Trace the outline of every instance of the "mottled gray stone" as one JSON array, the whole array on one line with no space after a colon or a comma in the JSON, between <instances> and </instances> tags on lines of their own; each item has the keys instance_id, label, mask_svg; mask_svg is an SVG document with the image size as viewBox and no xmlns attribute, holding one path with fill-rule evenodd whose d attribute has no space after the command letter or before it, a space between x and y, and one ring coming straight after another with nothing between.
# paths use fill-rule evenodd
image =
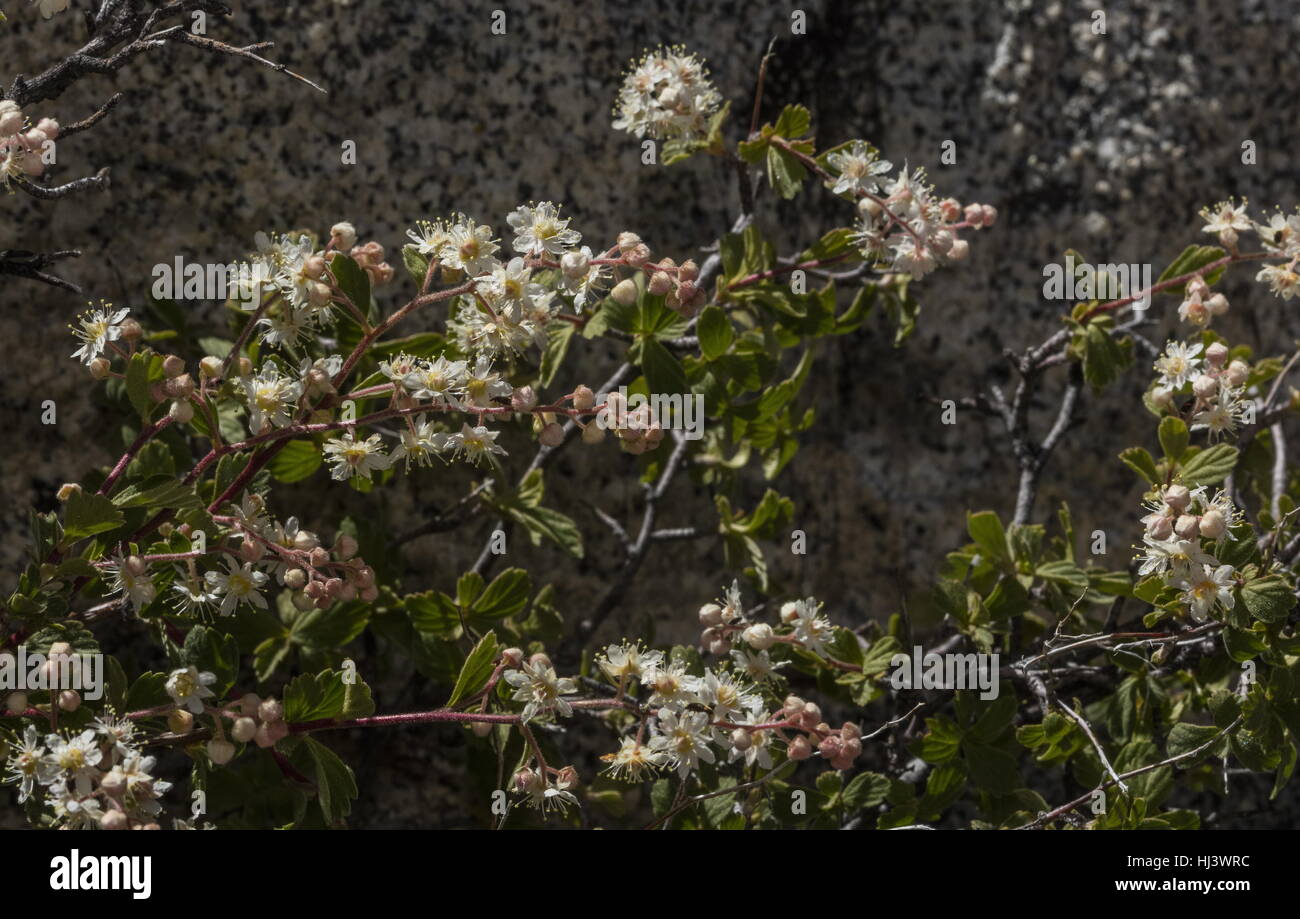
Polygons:
<instances>
[{"instance_id":1,"label":"mottled gray stone","mask_svg":"<svg viewBox=\"0 0 1300 919\"><path fill-rule=\"evenodd\" d=\"M729 226L737 204L734 183L722 165L701 157L671 169L641 167L635 141L608 128L610 103L623 65L650 44L683 40L709 60L719 88L746 121L758 59L771 36L780 36L762 111L770 118L786 100L808 103L821 144L865 136L895 161L927 166L941 193L996 204L998 227L973 236L970 261L915 286L924 307L917 335L896 351L883 325L817 346L818 363L808 394L821 415L798 458L775 485L798 502L796 524L810 535L809 556L774 555L774 576L790 593L815 592L842 623L886 616L924 589L943 554L962 541L967 506L1012 510L1015 470L995 422L967 413L948 428L925 397L960 398L1008 373L1000 352L1036 344L1055 330L1062 305L1041 298L1042 267L1073 245L1095 261L1151 262L1157 273L1189 242L1202 241L1196 210L1228 194L1249 195L1257 205L1296 204L1294 90L1300 80L1295 7L1280 3L1106 3L1107 35L1090 33L1092 3L807 2L808 36L789 36L789 4L506 2L508 35L489 34L490 4L358 1L351 3L245 3L233 24L212 30L241 42L275 38L274 56L329 87L329 97L242 62L174 48L115 77L91 79L34 115L81 118L117 88L131 95L102 126L61 146L61 181L112 165L114 190L48 204L12 196L2 241L34 249L79 246L86 256L66 270L94 296L138 305L152 264L176 256L224 261L244 250L258 228L328 225L346 218L395 253L412 221L460 209L497 224L522 199L561 200L589 240L635 228L658 250L682 258ZM13 571L24 537L26 504L52 505L53 492L116 436L72 361L65 325L82 305L77 296L10 280L0 287L0 334L10 343L0 397L7 448L0 479L7 529L3 554ZM1081 424L1048 468L1036 511L1045 520L1061 498L1074 503L1080 529L1106 528L1120 554L1133 538L1137 484L1113 456L1132 441L1154 439L1137 402L1144 371L1097 399L1085 399ZM715 593L725 576L716 547L703 542L665 547L647 567L617 624L633 630L654 617L662 634L690 636L695 606ZM636 485L615 474L630 465L608 447L596 457L573 450L550 472L549 498L561 506L597 494L613 512L636 513ZM1291 311L1240 273L1226 287L1235 307L1223 330L1274 352L1289 347L1298 327ZM524 549L510 560L557 567L565 607L576 613L593 603L617 556L594 517L577 502L590 553L575 575L556 551ZM18 3L0 37L5 71L34 71L83 32L70 15L43 24ZM791 205L764 204L759 218L791 251L848 214L814 188ZM423 541L415 555L430 581L446 586L482 543L476 531ZM457 472L403 486L393 505L437 504L469 478ZM288 490L275 509L327 525L315 486ZM617 352L601 345L582 361L590 383L602 378ZM689 485L682 483L661 523L685 525ZM60 425L43 429L36 404L46 397L59 401ZM361 166L339 166L339 143L357 140ZM1258 165L1242 166L1239 145L1248 138L1258 144ZM958 164L940 165L940 144L956 141ZM357 511L365 500L341 492L328 500ZM742 506L762 493L756 481L744 487Z\"/></svg>"}]
</instances>

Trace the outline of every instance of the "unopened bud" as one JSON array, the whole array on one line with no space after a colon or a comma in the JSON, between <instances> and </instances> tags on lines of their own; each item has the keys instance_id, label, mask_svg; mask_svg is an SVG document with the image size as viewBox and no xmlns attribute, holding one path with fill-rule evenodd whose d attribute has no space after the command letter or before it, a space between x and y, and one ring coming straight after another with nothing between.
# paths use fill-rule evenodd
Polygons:
<instances>
[{"instance_id":1,"label":"unopened bud","mask_svg":"<svg viewBox=\"0 0 1300 919\"><path fill-rule=\"evenodd\" d=\"M636 303L638 298L638 291L635 283L630 279L624 279L617 284L613 289L610 296L619 304L623 306L630 306Z\"/></svg>"},{"instance_id":2,"label":"unopened bud","mask_svg":"<svg viewBox=\"0 0 1300 919\"><path fill-rule=\"evenodd\" d=\"M194 717L189 711L182 709L176 709L169 713L167 718L168 728L173 734L180 735L184 735L189 733L193 727Z\"/></svg>"},{"instance_id":3,"label":"unopened bud","mask_svg":"<svg viewBox=\"0 0 1300 919\"><path fill-rule=\"evenodd\" d=\"M1182 539L1188 540L1196 538L1199 532L1199 519L1196 515L1184 514L1179 517L1174 525L1174 532Z\"/></svg>"},{"instance_id":4,"label":"unopened bud","mask_svg":"<svg viewBox=\"0 0 1300 919\"><path fill-rule=\"evenodd\" d=\"M231 735L234 740L240 743L248 743L254 739L257 729L257 723L251 717L241 717L236 719L231 729Z\"/></svg>"},{"instance_id":5,"label":"unopened bud","mask_svg":"<svg viewBox=\"0 0 1300 919\"><path fill-rule=\"evenodd\" d=\"M225 765L233 759L236 749L232 743L223 739L213 739L208 742L206 746L207 753L212 762L218 765Z\"/></svg>"},{"instance_id":6,"label":"unopened bud","mask_svg":"<svg viewBox=\"0 0 1300 919\"><path fill-rule=\"evenodd\" d=\"M1218 539L1226 533L1226 519L1220 511L1212 508L1201 515L1199 527L1200 535L1210 539Z\"/></svg>"},{"instance_id":7,"label":"unopened bud","mask_svg":"<svg viewBox=\"0 0 1300 919\"><path fill-rule=\"evenodd\" d=\"M558 447L564 440L564 431L561 425L555 422L551 422L543 426L539 436L539 441L544 445L550 447Z\"/></svg>"}]
</instances>

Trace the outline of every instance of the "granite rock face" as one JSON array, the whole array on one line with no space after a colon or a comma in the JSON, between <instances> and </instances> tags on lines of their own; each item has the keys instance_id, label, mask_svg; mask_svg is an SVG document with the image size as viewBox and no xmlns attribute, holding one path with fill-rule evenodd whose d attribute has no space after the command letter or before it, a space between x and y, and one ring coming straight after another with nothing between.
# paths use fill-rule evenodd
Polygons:
<instances>
[{"instance_id":1,"label":"granite rock face","mask_svg":"<svg viewBox=\"0 0 1300 919\"><path fill-rule=\"evenodd\" d=\"M1230 193L1290 209L1299 199L1291 102L1300 78L1300 12L1289 3L1125 2L1106 4L1105 34L1095 34L1092 3L804 2L808 32L792 36L790 3L508 2L448 6L410 0L316 2L242 2L232 22L210 24L211 33L239 44L275 39L274 57L329 88L329 96L246 62L176 48L135 62L118 76L91 78L30 115L80 119L118 89L129 95L102 125L60 146L59 181L112 166L113 190L44 203L10 196L0 247L84 250L65 270L93 298L140 305L154 264L176 257L223 263L245 252L258 229L327 226L345 218L396 253L411 222L461 209L493 224L526 199L560 200L589 241L634 228L659 252L686 258L732 224L738 201L731 173L703 156L671 168L642 166L636 141L609 128L609 109L623 66L649 45L682 41L707 59L739 132L752 105L756 66L771 37L778 37L762 111L770 119L787 100L809 105L820 144L863 136L896 162L926 167L941 193L997 205L999 224L972 237L970 261L915 285L923 307L918 333L897 350L883 321L853 336L821 342L808 398L820 419L777 487L797 501L795 524L810 536L808 556L772 555L773 576L790 593L815 592L844 623L886 616L923 590L942 555L962 541L966 507L1012 510L1015 470L997 423L967 411L945 426L934 400L961 399L1009 376L1003 350L1031 347L1054 332L1067 305L1042 298L1042 268L1073 246L1096 262L1150 263L1156 275L1187 243L1204 240L1196 211ZM25 550L26 506L52 507L54 491L118 436L89 395L65 327L87 298L9 279L0 286L0 334L8 343L0 399L7 448L0 475L6 526L0 556L13 572ZM1035 517L1048 520L1060 500L1071 501L1081 531L1106 530L1115 553L1134 540L1136 485L1114 454L1150 431L1135 403L1144 373L1097 399L1086 398L1079 426L1048 468ZM638 493L619 460L570 452L548 476L555 503L574 507L589 540L589 562L562 582L570 610L590 606L615 563L583 498L634 518ZM615 626L689 637L693 608L715 595L724 575L718 548L704 541L663 548L664 579L649 564ZM84 37L84 26L70 14L45 23L21 2L0 34L5 84L16 72L33 72ZM1300 323L1243 272L1226 286L1234 307L1224 330L1273 352L1290 346ZM841 204L812 188L789 206L764 201L758 217L793 252L822 230L848 220ZM419 568L440 584L475 557L482 532L414 544ZM319 499L319 488L285 491L285 509L328 527L340 508L363 509L355 494ZM413 522L450 493L418 481L394 500L397 516ZM375 823L408 819L431 801L361 801ZM587 383L603 379L620 355L602 345L580 359ZM1160 342L1177 303L1157 301L1146 337ZM555 552L523 548L518 563L565 564ZM41 425L40 403L55 400L59 423ZM341 165L341 144L356 141L358 165ZM669 508L663 526L703 524ZM506 10L506 35L491 34L494 8ZM1055 407L1046 399L1033 413L1046 426ZM1254 142L1256 163L1242 164L1244 141ZM940 161L946 141L955 143L956 164ZM738 501L753 503L763 486L755 481Z\"/></svg>"}]
</instances>

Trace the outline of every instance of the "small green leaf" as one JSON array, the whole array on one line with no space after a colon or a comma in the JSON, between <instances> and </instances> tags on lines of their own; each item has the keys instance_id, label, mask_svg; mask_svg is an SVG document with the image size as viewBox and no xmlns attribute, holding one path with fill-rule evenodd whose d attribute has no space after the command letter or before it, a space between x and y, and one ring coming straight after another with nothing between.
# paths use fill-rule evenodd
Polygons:
<instances>
[{"instance_id":1,"label":"small green leaf","mask_svg":"<svg viewBox=\"0 0 1300 919\"><path fill-rule=\"evenodd\" d=\"M1238 450L1234 447L1222 443L1205 448L1183 463L1180 474L1183 484L1190 486L1214 484L1222 481L1235 467L1238 457Z\"/></svg>"},{"instance_id":2,"label":"small green leaf","mask_svg":"<svg viewBox=\"0 0 1300 919\"><path fill-rule=\"evenodd\" d=\"M1282 576L1276 574L1252 580L1242 587L1240 592L1242 601L1252 616L1261 621L1269 623L1284 622L1296 604L1296 595Z\"/></svg>"},{"instance_id":3,"label":"small green leaf","mask_svg":"<svg viewBox=\"0 0 1300 919\"><path fill-rule=\"evenodd\" d=\"M124 518L122 513L108 497L78 491L64 504L64 541L73 542L103 532L112 530L123 524Z\"/></svg>"},{"instance_id":4,"label":"small green leaf","mask_svg":"<svg viewBox=\"0 0 1300 919\"><path fill-rule=\"evenodd\" d=\"M1165 456L1175 461L1180 460L1187 448L1189 441L1189 434L1188 429L1184 421L1178 417L1168 416L1161 420L1158 431L1159 441Z\"/></svg>"},{"instance_id":5,"label":"small green leaf","mask_svg":"<svg viewBox=\"0 0 1300 919\"><path fill-rule=\"evenodd\" d=\"M489 631L478 643L466 658L446 707L451 708L462 700L471 696L480 691L486 684L491 675L499 648L494 631Z\"/></svg>"},{"instance_id":6,"label":"small green leaf","mask_svg":"<svg viewBox=\"0 0 1300 919\"><path fill-rule=\"evenodd\" d=\"M724 311L719 307L711 305L702 310L697 325L697 330L702 354L706 360L712 361L723 355L730 347L734 337L734 330Z\"/></svg>"}]
</instances>

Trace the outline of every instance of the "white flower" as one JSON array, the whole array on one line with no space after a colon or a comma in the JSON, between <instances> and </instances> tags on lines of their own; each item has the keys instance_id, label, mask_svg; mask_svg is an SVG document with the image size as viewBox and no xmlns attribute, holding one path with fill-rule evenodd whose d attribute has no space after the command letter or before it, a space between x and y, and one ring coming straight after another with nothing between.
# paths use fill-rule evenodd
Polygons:
<instances>
[{"instance_id":1,"label":"white flower","mask_svg":"<svg viewBox=\"0 0 1300 919\"><path fill-rule=\"evenodd\" d=\"M1230 565L1221 565L1215 568L1208 564L1200 565L1198 569L1179 578L1179 584L1184 590L1181 600L1187 603L1192 616L1198 622L1205 621L1217 602L1222 604L1226 609L1232 609L1236 603L1233 594L1235 568Z\"/></svg>"},{"instance_id":2,"label":"white flower","mask_svg":"<svg viewBox=\"0 0 1300 919\"><path fill-rule=\"evenodd\" d=\"M450 268L463 271L470 276L477 276L491 271L498 264L494 254L501 248L492 238L492 229L485 225L479 225L465 215L457 215L456 219L447 229L447 239L440 251L440 258L443 264Z\"/></svg>"},{"instance_id":3,"label":"white flower","mask_svg":"<svg viewBox=\"0 0 1300 919\"><path fill-rule=\"evenodd\" d=\"M1290 300L1300 294L1300 275L1291 266L1269 265L1263 267L1257 275L1256 280L1268 282L1272 293L1286 300Z\"/></svg>"},{"instance_id":4,"label":"white flower","mask_svg":"<svg viewBox=\"0 0 1300 919\"><path fill-rule=\"evenodd\" d=\"M564 696L578 692L576 682L570 678L559 678L549 662L539 659L524 662L519 670L507 670L504 675L505 682L515 688L514 701L526 702L522 717L525 722L553 713L565 716L572 715L572 708Z\"/></svg>"},{"instance_id":5,"label":"white flower","mask_svg":"<svg viewBox=\"0 0 1300 919\"><path fill-rule=\"evenodd\" d=\"M1238 423L1244 415L1246 406L1233 391L1224 386L1220 388L1214 397L1202 410L1195 413L1192 420L1191 430L1207 430L1213 439L1224 433L1234 433Z\"/></svg>"},{"instance_id":6,"label":"white flower","mask_svg":"<svg viewBox=\"0 0 1300 919\"><path fill-rule=\"evenodd\" d=\"M1154 363L1154 368L1160 375L1160 384L1175 389L1179 388L1200 372L1202 363L1199 357L1203 346L1199 343L1189 344L1173 341L1167 343L1165 353Z\"/></svg>"},{"instance_id":7,"label":"white flower","mask_svg":"<svg viewBox=\"0 0 1300 919\"><path fill-rule=\"evenodd\" d=\"M577 244L581 239L581 234L568 228L569 219L560 217L558 207L550 202L544 201L531 206L520 206L506 218L514 232L513 249L519 253L538 256L545 254L560 255Z\"/></svg>"},{"instance_id":8,"label":"white flower","mask_svg":"<svg viewBox=\"0 0 1300 919\"><path fill-rule=\"evenodd\" d=\"M1267 225L1255 223L1255 228L1265 248L1270 251L1293 259L1300 255L1300 213L1286 217L1279 212L1272 215Z\"/></svg>"},{"instance_id":9,"label":"white flower","mask_svg":"<svg viewBox=\"0 0 1300 919\"><path fill-rule=\"evenodd\" d=\"M113 559L111 567L106 570L110 591L114 594L120 593L127 597L134 608L138 610L154 600L156 593L156 588L146 567L140 574L133 573L124 559L119 556Z\"/></svg>"},{"instance_id":10,"label":"white flower","mask_svg":"<svg viewBox=\"0 0 1300 919\"><path fill-rule=\"evenodd\" d=\"M191 615L196 614L205 609L216 600L216 596L205 588L202 581L197 579L191 580L186 573L182 573L181 577L172 584L172 592L176 595L173 600L174 605L178 612Z\"/></svg>"},{"instance_id":11,"label":"white flower","mask_svg":"<svg viewBox=\"0 0 1300 919\"><path fill-rule=\"evenodd\" d=\"M828 618L819 615L820 606L814 597L795 602L793 617L790 621L795 639L816 655L821 656L826 653L825 642L831 637L833 628Z\"/></svg>"},{"instance_id":12,"label":"white flower","mask_svg":"<svg viewBox=\"0 0 1300 919\"><path fill-rule=\"evenodd\" d=\"M702 704L711 709L713 721L728 721L746 709L761 705L761 698L750 691L748 686L740 682L729 672L718 672L710 668L695 688Z\"/></svg>"},{"instance_id":13,"label":"white flower","mask_svg":"<svg viewBox=\"0 0 1300 919\"><path fill-rule=\"evenodd\" d=\"M387 469L391 460L383 451L382 438L377 434L371 435L363 441L357 441L352 433L348 432L338 438L331 439L324 444L325 459L334 465L331 474L333 479L340 481L357 476L369 480L373 472Z\"/></svg>"},{"instance_id":14,"label":"white flower","mask_svg":"<svg viewBox=\"0 0 1300 919\"><path fill-rule=\"evenodd\" d=\"M568 806L579 804L576 796L568 790L575 783L565 769L555 778L554 782L548 782L545 776L532 770L528 770L526 775L519 788L528 795L527 804L544 812L553 810L566 811Z\"/></svg>"},{"instance_id":15,"label":"white flower","mask_svg":"<svg viewBox=\"0 0 1300 919\"><path fill-rule=\"evenodd\" d=\"M571 263L583 266L579 271L572 272L565 270L562 276L562 282L565 290L574 296L574 309L580 313L600 300L612 277L612 273L608 266L593 264L594 255L588 246L583 247L566 254L565 258L570 259ZM570 258L578 253L582 256L576 259Z\"/></svg>"},{"instance_id":16,"label":"white flower","mask_svg":"<svg viewBox=\"0 0 1300 919\"><path fill-rule=\"evenodd\" d=\"M858 139L852 142L847 148L829 155L826 160L836 175L835 179L827 183L835 194L867 192L875 193L879 190L876 177L892 171L893 167L890 162L879 159L877 151Z\"/></svg>"},{"instance_id":17,"label":"white flower","mask_svg":"<svg viewBox=\"0 0 1300 919\"><path fill-rule=\"evenodd\" d=\"M499 432L491 430L484 426L472 426L467 423L463 423L461 431L450 435L446 441L446 447L453 450L456 457L463 457L468 461L476 464L495 455L503 455L507 452L495 442Z\"/></svg>"},{"instance_id":18,"label":"white flower","mask_svg":"<svg viewBox=\"0 0 1300 919\"><path fill-rule=\"evenodd\" d=\"M96 740L96 731L88 729L69 739L53 733L46 735L45 744L49 748L38 769L38 778L44 785L59 781L73 781L80 795L89 794L92 788L92 779L98 776L99 772L96 767L104 755Z\"/></svg>"},{"instance_id":19,"label":"white flower","mask_svg":"<svg viewBox=\"0 0 1300 919\"><path fill-rule=\"evenodd\" d=\"M759 651L753 652L743 649L733 649L730 653L736 667L757 683L769 680L776 675L776 671L785 666L788 662L773 663L767 651Z\"/></svg>"},{"instance_id":20,"label":"white flower","mask_svg":"<svg viewBox=\"0 0 1300 919\"><path fill-rule=\"evenodd\" d=\"M12 750L7 761L8 774L5 782L19 785L18 803L23 803L30 797L37 781L42 761L46 754L44 747L40 744L40 736L36 727L28 724L20 741L21 746Z\"/></svg>"},{"instance_id":21,"label":"white flower","mask_svg":"<svg viewBox=\"0 0 1300 919\"><path fill-rule=\"evenodd\" d=\"M249 428L253 436L262 433L270 427L283 427L291 423L296 409L295 401L302 395L302 382L283 376L274 362L266 361L259 374L244 377L240 384L249 409Z\"/></svg>"},{"instance_id":22,"label":"white flower","mask_svg":"<svg viewBox=\"0 0 1300 919\"><path fill-rule=\"evenodd\" d=\"M187 668L174 670L170 675L165 685L166 690L176 705L187 709L194 714L202 714L204 710L204 700L216 696L209 687L218 680L215 674L207 671L201 672L193 665Z\"/></svg>"},{"instance_id":23,"label":"white flower","mask_svg":"<svg viewBox=\"0 0 1300 919\"><path fill-rule=\"evenodd\" d=\"M1202 228L1203 232L1222 235L1226 232L1231 232L1234 240L1237 231L1249 231L1255 226L1247 214L1247 203L1244 199L1240 205L1230 200L1218 203L1213 210L1206 208L1201 211L1201 215L1207 224Z\"/></svg>"},{"instance_id":24,"label":"white flower","mask_svg":"<svg viewBox=\"0 0 1300 919\"><path fill-rule=\"evenodd\" d=\"M733 746L729 754L729 762L742 758L746 766L770 769L772 765L770 746L773 732L765 730L748 730L750 744L744 750ZM750 725L770 723L771 716L759 708L746 713L746 717L735 723Z\"/></svg>"},{"instance_id":25,"label":"white flower","mask_svg":"<svg viewBox=\"0 0 1300 919\"><path fill-rule=\"evenodd\" d=\"M710 722L707 713L689 710L678 712L668 710L659 712L658 718L661 735L663 739L663 748L672 759L672 763L683 779L693 769L698 768L699 762L714 763L715 756L709 745Z\"/></svg>"},{"instance_id":26,"label":"white flower","mask_svg":"<svg viewBox=\"0 0 1300 919\"><path fill-rule=\"evenodd\" d=\"M459 406L458 395L464 392L467 380L467 364L463 361L451 361L444 357L440 356L434 360L420 363L402 383L411 393L413 397L419 400L429 400L455 408Z\"/></svg>"},{"instance_id":27,"label":"white flower","mask_svg":"<svg viewBox=\"0 0 1300 919\"><path fill-rule=\"evenodd\" d=\"M678 709L700 702L696 690L699 680L687 673L685 665L680 663L662 663L651 671L647 670L644 674L642 680L643 685L653 690L648 703L651 706L672 709Z\"/></svg>"},{"instance_id":28,"label":"white flower","mask_svg":"<svg viewBox=\"0 0 1300 919\"><path fill-rule=\"evenodd\" d=\"M647 743L643 743L635 737L627 737L622 742L617 753L601 755L601 759L610 764L607 770L613 777L634 783L668 765L671 756L663 749L663 737L654 737Z\"/></svg>"},{"instance_id":29,"label":"white flower","mask_svg":"<svg viewBox=\"0 0 1300 919\"><path fill-rule=\"evenodd\" d=\"M112 743L112 751L115 755L126 756L132 752L132 745L136 727L135 722L125 717L117 719L111 709L107 709L102 714L91 722L91 726L102 736Z\"/></svg>"},{"instance_id":30,"label":"white flower","mask_svg":"<svg viewBox=\"0 0 1300 919\"><path fill-rule=\"evenodd\" d=\"M643 649L637 645L625 642L619 645L610 645L598 660L599 666L614 683L622 684L628 679L644 680L646 673L652 673L663 664L663 652Z\"/></svg>"},{"instance_id":31,"label":"white flower","mask_svg":"<svg viewBox=\"0 0 1300 919\"><path fill-rule=\"evenodd\" d=\"M513 387L507 382L501 379L499 374L491 370L491 363L486 357L480 356L471 370L467 371L464 386L465 392L472 406L480 408L492 407L494 398L508 398L513 392Z\"/></svg>"},{"instance_id":32,"label":"white flower","mask_svg":"<svg viewBox=\"0 0 1300 919\"><path fill-rule=\"evenodd\" d=\"M259 591L268 579L266 574L253 568L251 563L240 564L234 557L227 556L226 560L227 572L211 571L206 573L205 578L213 595L224 598L221 603L220 612L224 615L231 615L237 606L243 602L263 609L267 609L267 601Z\"/></svg>"},{"instance_id":33,"label":"white flower","mask_svg":"<svg viewBox=\"0 0 1300 919\"><path fill-rule=\"evenodd\" d=\"M102 806L89 789L70 790L66 782L60 781L51 785L48 791L47 803L52 806L56 817L69 829L95 829L103 816Z\"/></svg>"},{"instance_id":34,"label":"white flower","mask_svg":"<svg viewBox=\"0 0 1300 919\"><path fill-rule=\"evenodd\" d=\"M437 430L434 422L426 421L421 415L412 428L404 428L401 433L401 439L390 455L390 463L394 464L399 460L405 460L405 468L409 471L413 462L418 466L426 467L432 465L433 458L451 447L451 437L446 433Z\"/></svg>"},{"instance_id":35,"label":"white flower","mask_svg":"<svg viewBox=\"0 0 1300 919\"><path fill-rule=\"evenodd\" d=\"M702 139L708 131L708 117L721 105L721 97L708 78L708 71L698 58L679 47L670 49L661 48L647 54L626 74L614 107L613 127L641 137L663 138Z\"/></svg>"},{"instance_id":36,"label":"white flower","mask_svg":"<svg viewBox=\"0 0 1300 919\"><path fill-rule=\"evenodd\" d=\"M122 334L121 324L130 312L125 308L114 311L111 303L101 301L101 307L88 310L77 318L81 328L74 328L73 333L82 342L82 346L70 356L81 359L84 364L89 365L104 352L109 342L118 340Z\"/></svg>"}]
</instances>

